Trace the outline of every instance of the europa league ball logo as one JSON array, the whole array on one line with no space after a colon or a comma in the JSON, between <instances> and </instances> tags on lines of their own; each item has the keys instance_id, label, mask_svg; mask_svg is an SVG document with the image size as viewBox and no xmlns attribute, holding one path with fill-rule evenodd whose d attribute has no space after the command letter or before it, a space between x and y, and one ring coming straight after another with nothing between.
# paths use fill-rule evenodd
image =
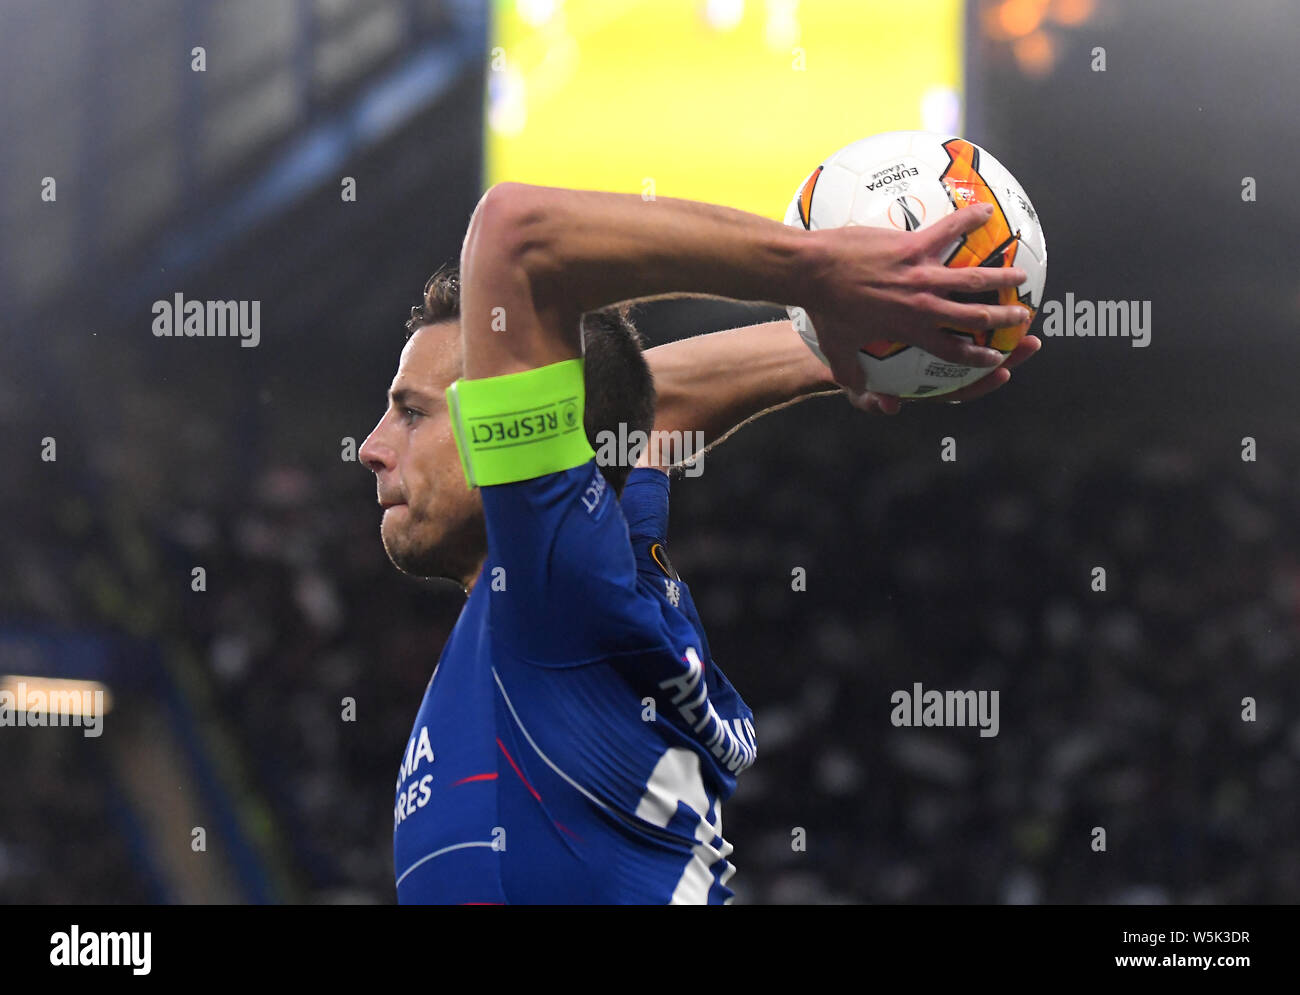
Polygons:
<instances>
[{"instance_id":1,"label":"europa league ball logo","mask_svg":"<svg viewBox=\"0 0 1300 995\"><path fill-rule=\"evenodd\" d=\"M890 204L888 211L888 219L895 228L907 231L914 231L920 228L924 222L926 214L925 204L918 198L910 195L902 195Z\"/></svg>"}]
</instances>

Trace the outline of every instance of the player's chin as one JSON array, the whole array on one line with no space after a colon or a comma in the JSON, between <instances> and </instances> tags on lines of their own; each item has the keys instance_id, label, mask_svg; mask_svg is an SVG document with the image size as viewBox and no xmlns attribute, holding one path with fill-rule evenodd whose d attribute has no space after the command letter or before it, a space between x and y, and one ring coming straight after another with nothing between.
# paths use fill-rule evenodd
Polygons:
<instances>
[{"instance_id":1,"label":"player's chin","mask_svg":"<svg viewBox=\"0 0 1300 995\"><path fill-rule=\"evenodd\" d=\"M403 573L419 579L425 579L446 576L448 572L441 566L442 560L426 551L414 549L401 543L393 543L385 539L385 550L390 560L397 569Z\"/></svg>"},{"instance_id":2,"label":"player's chin","mask_svg":"<svg viewBox=\"0 0 1300 995\"><path fill-rule=\"evenodd\" d=\"M405 521L405 506L395 506L385 510L381 528L381 536L385 550L391 562L402 572L418 577L429 576L428 570L437 563L433 543L421 543L413 537Z\"/></svg>"},{"instance_id":3,"label":"player's chin","mask_svg":"<svg viewBox=\"0 0 1300 995\"><path fill-rule=\"evenodd\" d=\"M405 574L420 579L443 578L460 579L463 573L458 560L446 546L445 538L440 541L437 537L419 534L403 516L393 516L393 512L398 511L397 507L387 509L381 529L381 535L386 553L395 567Z\"/></svg>"}]
</instances>

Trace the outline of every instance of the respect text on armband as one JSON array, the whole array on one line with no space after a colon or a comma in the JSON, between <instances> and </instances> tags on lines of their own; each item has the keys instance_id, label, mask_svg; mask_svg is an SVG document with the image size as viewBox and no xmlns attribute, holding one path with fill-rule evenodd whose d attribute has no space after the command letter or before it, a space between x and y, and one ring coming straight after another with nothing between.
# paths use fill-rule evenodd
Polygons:
<instances>
[{"instance_id":1,"label":"respect text on armband","mask_svg":"<svg viewBox=\"0 0 1300 995\"><path fill-rule=\"evenodd\" d=\"M470 442L477 448L493 448L550 439L581 427L575 398L527 410L472 418L469 427Z\"/></svg>"}]
</instances>

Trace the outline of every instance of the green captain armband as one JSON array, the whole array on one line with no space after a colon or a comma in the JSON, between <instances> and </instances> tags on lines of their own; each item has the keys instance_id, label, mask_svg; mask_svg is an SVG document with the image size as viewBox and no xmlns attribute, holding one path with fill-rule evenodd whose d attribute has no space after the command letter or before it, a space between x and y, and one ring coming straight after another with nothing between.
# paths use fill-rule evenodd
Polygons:
<instances>
[{"instance_id":1,"label":"green captain armband","mask_svg":"<svg viewBox=\"0 0 1300 995\"><path fill-rule=\"evenodd\" d=\"M522 372L480 379L455 381L446 391L452 429L469 488L522 481L580 466L595 455L586 437L583 420L585 394L582 359L577 358Z\"/></svg>"}]
</instances>

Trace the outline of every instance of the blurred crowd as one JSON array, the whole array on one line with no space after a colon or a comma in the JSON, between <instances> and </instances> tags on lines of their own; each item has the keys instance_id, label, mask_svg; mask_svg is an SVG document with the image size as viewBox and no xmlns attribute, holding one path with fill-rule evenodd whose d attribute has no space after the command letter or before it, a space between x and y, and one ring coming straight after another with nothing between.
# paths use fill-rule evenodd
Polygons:
<instances>
[{"instance_id":1,"label":"blurred crowd","mask_svg":"<svg viewBox=\"0 0 1300 995\"><path fill-rule=\"evenodd\" d=\"M942 464L933 445L922 459L874 463L862 445L860 479L842 484L843 442L814 431L811 417L778 485L760 467L765 444L756 429L749 452L717 457L733 475L726 504L747 509L742 524L718 508L707 548L679 543L674 562L691 576L719 658L757 707L760 759L727 811L740 854L749 854L744 896L755 901L1100 902L1294 902L1300 894L1300 674L1296 670L1300 577L1294 509L1300 499L1300 451L1244 463L1237 452L1155 448L1117 457L1064 446ZM927 689L998 689L1000 732L982 739L976 729L894 728L890 694L918 683ZM806 594L790 592L790 566L810 562ZM806 829L806 853L792 849L792 826Z\"/></svg>"},{"instance_id":2,"label":"blurred crowd","mask_svg":"<svg viewBox=\"0 0 1300 995\"><path fill-rule=\"evenodd\" d=\"M701 610L716 658L756 712L759 756L725 809L726 836L734 843L738 902L1292 902L1300 899L1300 679L1296 667L1300 577L1294 509L1300 502L1300 446L1253 463L1188 447L1052 452L971 447L955 464L940 461L936 447L901 458L872 458L871 439L815 430L831 402L811 402L744 431L708 457L702 477L675 481L670 549ZM106 433L92 461L16 462L4 497L0 621L129 634L157 645L171 676L238 755L227 798L263 859L283 860L280 900L392 902L391 811L400 752L460 598L455 588L401 578L383 557L369 476L360 465L255 455L246 474L214 469L197 437L160 473L149 445L114 445ZM141 868L151 826L132 819L97 739L6 729L0 735L11 787L0 807L0 898L12 901L151 901L158 895ZM973 728L895 728L890 695L920 682L926 689L999 691L999 735L985 739ZM205 567L206 591L192 591L193 566Z\"/></svg>"}]
</instances>

